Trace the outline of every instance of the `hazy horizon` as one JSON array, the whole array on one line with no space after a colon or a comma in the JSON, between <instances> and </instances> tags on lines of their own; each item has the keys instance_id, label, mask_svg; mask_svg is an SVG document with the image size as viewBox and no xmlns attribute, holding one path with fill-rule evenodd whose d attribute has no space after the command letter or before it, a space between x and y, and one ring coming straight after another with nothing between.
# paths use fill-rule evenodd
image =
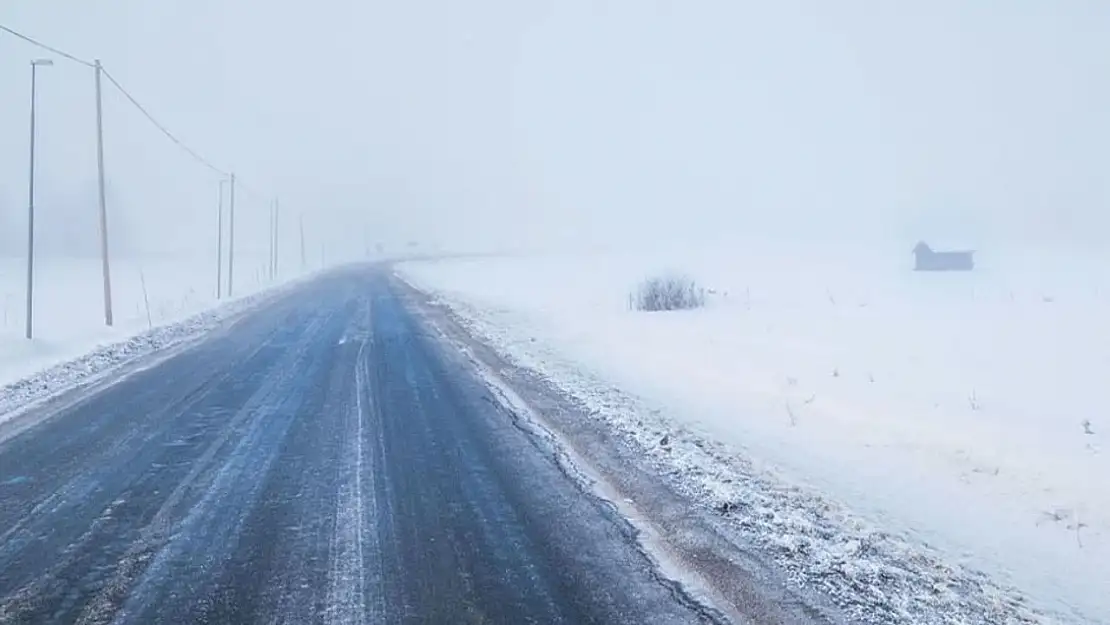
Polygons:
<instances>
[{"instance_id":1,"label":"hazy horizon","mask_svg":"<svg viewBox=\"0 0 1110 625\"><path fill-rule=\"evenodd\" d=\"M918 1L879 6L860 0L832 5L813 0L771 3L584 1L371 4L325 0L306 8L282 3L124 0L108 6L70 0L47 0L0 7L0 23L85 59L98 58L162 123L221 169L233 170L254 193L240 192L237 245L247 253L264 249L270 198L281 197L285 250L296 246L296 220L303 212L310 242L354 254L370 240L396 247L411 239L448 248L482 250L671 244L761 236L829 243L875 240L899 246L923 238L977 247L1018 244L1097 249L1110 222L1110 5L1076 0L1056 3ZM92 72L0 32L0 256L19 256L24 248L27 171L28 61L53 57L57 65L40 69L37 200L43 254L95 254L95 158ZM114 246L123 253L209 253L214 244L217 177L171 144L105 83L105 137Z\"/></svg>"}]
</instances>

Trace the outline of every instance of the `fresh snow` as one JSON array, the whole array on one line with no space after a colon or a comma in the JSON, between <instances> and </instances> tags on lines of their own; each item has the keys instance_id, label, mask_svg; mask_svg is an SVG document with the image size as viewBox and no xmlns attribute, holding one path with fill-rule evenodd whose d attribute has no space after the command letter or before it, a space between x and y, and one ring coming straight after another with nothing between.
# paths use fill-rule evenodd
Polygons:
<instances>
[{"instance_id":1,"label":"fresh snow","mask_svg":"<svg viewBox=\"0 0 1110 625\"><path fill-rule=\"evenodd\" d=\"M1110 423L1099 392L1110 375L1110 336L1103 329L1110 312L1110 274L1100 260L1056 256L1030 249L1011 255L980 253L980 268L972 273L922 274L909 271L909 247L865 253L836 249L785 249L750 243L730 250L467 259L402 264L397 271L410 283L435 294L511 360L542 373L651 455L659 465L769 551L797 581L836 594L851 613L876 622L1110 622ZM712 291L707 309L672 313L629 312L628 293L646 276L678 271L691 276Z\"/></svg>"}]
</instances>

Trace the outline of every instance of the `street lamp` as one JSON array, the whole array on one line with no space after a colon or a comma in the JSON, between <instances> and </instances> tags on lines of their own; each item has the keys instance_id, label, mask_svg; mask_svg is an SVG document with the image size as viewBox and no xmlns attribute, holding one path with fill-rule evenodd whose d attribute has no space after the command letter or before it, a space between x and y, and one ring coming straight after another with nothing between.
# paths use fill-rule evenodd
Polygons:
<instances>
[{"instance_id":1,"label":"street lamp","mask_svg":"<svg viewBox=\"0 0 1110 625\"><path fill-rule=\"evenodd\" d=\"M39 66L47 67L53 65L53 61L49 59L37 59L31 61L31 94L29 182L27 268L26 330L26 338L31 339L33 335L33 282L34 268L33 264L34 256L34 211L35 153L36 71Z\"/></svg>"}]
</instances>

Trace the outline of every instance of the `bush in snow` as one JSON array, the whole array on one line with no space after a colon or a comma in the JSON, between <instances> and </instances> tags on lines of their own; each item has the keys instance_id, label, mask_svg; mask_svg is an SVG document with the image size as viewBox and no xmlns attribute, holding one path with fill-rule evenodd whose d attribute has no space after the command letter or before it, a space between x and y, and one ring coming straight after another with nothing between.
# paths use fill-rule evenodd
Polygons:
<instances>
[{"instance_id":1,"label":"bush in snow","mask_svg":"<svg viewBox=\"0 0 1110 625\"><path fill-rule=\"evenodd\" d=\"M633 308L642 311L662 311L679 310L699 308L705 305L706 296L705 291L692 279L680 276L652 277L641 283L631 298Z\"/></svg>"}]
</instances>

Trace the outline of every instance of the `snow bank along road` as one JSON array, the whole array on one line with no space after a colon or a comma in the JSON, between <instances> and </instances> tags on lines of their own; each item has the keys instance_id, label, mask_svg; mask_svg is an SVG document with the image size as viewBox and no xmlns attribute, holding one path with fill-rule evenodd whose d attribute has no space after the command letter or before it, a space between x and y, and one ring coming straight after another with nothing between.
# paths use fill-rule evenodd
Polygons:
<instances>
[{"instance_id":1,"label":"snow bank along road","mask_svg":"<svg viewBox=\"0 0 1110 625\"><path fill-rule=\"evenodd\" d=\"M198 345L108 385L57 398L0 427L0 623L700 623L720 620L659 574L628 524L611 506L584 490L536 440L505 414L476 375L453 361L404 305L386 278L369 268L331 274L294 289Z\"/></svg>"}]
</instances>

